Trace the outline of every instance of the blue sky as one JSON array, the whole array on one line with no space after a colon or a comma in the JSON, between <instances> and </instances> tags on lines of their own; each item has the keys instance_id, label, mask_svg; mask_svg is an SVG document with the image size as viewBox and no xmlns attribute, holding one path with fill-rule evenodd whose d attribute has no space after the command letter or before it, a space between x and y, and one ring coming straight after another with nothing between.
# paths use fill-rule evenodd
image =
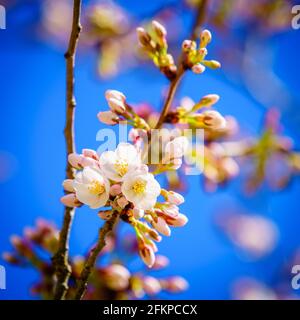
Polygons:
<instances>
[{"instance_id":1,"label":"blue sky","mask_svg":"<svg viewBox=\"0 0 300 320\"><path fill-rule=\"evenodd\" d=\"M7 12L8 30L0 30L0 104L1 134L0 155L7 155L10 160L8 180L0 182L1 212L0 235L0 252L10 249L9 238L10 234L20 234L25 225L32 225L36 218L41 216L54 221L59 225L62 219L63 208L59 201L62 192L61 183L64 177L65 153L63 134L65 111L65 64L62 52L46 43L30 36L31 24L40 15L36 5L28 4L18 11ZM299 222L298 198L300 185L297 180L285 191L273 193L264 190L252 198L245 198L241 191L241 181L234 182L228 187L210 195L203 191L199 177L190 177L186 200L181 210L188 215L190 222L186 227L174 230L171 238L165 238L159 245L160 254L165 254L171 259L171 266L160 275L183 275L190 283L189 290L173 297L184 299L230 299L232 282L240 276L252 276L270 285L276 283L279 271L299 244ZM97 112L106 108L103 94L109 87L124 92L131 102L148 102L156 106L160 105L161 91L167 84L163 76L148 69L137 68L124 72L113 80L102 81L95 77L94 70L96 55L92 52L79 55L76 66L76 92L78 107L76 113L76 134L77 148L97 148L96 133L102 127L96 117ZM273 252L264 258L255 262L244 259L232 244L215 228L214 219L227 206L266 216L275 222L280 232L279 243ZM241 127L254 134L258 132L265 109L271 107L257 102L240 83L233 84L222 71L208 71L200 78L190 73L186 75L178 97L188 95L195 99L209 93L216 93L222 96L217 108L221 113L234 115L240 121ZM299 98L299 67L300 31L292 30L273 39L268 44L273 55L273 70L285 85L294 100L283 113L286 132L298 142L299 134L299 110L297 102ZM101 223L96 214L84 208L77 211L71 238L71 254L83 253L93 240ZM0 299L23 299L32 298L28 293L28 287L37 277L34 272L12 267L1 261L7 270L7 290L0 290ZM127 1L119 2L137 15L145 10L151 11L160 1L147 2L147 7L134 5ZM261 83L262 89L269 84ZM214 57L221 61L223 57Z\"/></svg>"}]
</instances>

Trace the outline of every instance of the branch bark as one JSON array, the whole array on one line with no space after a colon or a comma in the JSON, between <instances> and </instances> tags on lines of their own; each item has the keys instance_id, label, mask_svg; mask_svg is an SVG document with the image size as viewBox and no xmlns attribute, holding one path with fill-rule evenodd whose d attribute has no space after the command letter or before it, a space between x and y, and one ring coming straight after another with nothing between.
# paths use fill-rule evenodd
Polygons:
<instances>
[{"instance_id":1,"label":"branch bark","mask_svg":"<svg viewBox=\"0 0 300 320\"><path fill-rule=\"evenodd\" d=\"M113 229L118 219L119 212L115 211L112 216L103 226L99 231L99 236L98 241L95 247L91 251L89 256L86 261L77 284L77 288L75 296L75 300L81 300L86 292L87 287L89 278L91 274L96 263L97 258L99 254L106 245L106 237Z\"/></svg>"},{"instance_id":2,"label":"branch bark","mask_svg":"<svg viewBox=\"0 0 300 320\"><path fill-rule=\"evenodd\" d=\"M179 58L179 64L178 62L179 67L177 72L177 76L172 80L169 87L167 96L161 113L158 121L154 129L159 129L163 125L165 118L169 111L176 93L179 84L186 70L183 68L182 63L183 58L182 54ZM199 28L200 29L203 24L205 20L208 3L209 0L202 0L199 6L197 11L195 20L190 37L191 40L195 40L198 36L200 32Z\"/></svg>"},{"instance_id":3,"label":"branch bark","mask_svg":"<svg viewBox=\"0 0 300 320\"><path fill-rule=\"evenodd\" d=\"M69 154L75 152L74 124L74 120L76 103L74 93L75 76L74 78L75 57L78 41L81 30L80 18L82 1L80 0L74 0L73 9L73 17L72 28L67 51L65 54L66 66L66 122L64 132L65 140L66 144L67 158ZM68 288L68 282L71 272L71 268L68 260L69 254L69 237L75 210L74 208L65 207L64 212L63 225L60 232L58 250L52 259L55 270L56 280L56 286L53 299L60 300L65 298ZM74 171L69 163L67 159L66 172L66 178L70 179L74 178Z\"/></svg>"}]
</instances>

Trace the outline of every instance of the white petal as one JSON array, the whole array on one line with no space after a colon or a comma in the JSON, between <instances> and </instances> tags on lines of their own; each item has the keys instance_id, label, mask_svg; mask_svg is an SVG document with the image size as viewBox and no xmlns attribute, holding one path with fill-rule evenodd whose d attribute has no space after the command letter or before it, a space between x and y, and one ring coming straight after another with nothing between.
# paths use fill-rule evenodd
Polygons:
<instances>
[{"instance_id":1,"label":"white petal","mask_svg":"<svg viewBox=\"0 0 300 320\"><path fill-rule=\"evenodd\" d=\"M117 159L118 158L126 160L134 160L138 158L138 153L136 149L132 144L126 143L120 143L117 148L115 152L116 152Z\"/></svg>"}]
</instances>

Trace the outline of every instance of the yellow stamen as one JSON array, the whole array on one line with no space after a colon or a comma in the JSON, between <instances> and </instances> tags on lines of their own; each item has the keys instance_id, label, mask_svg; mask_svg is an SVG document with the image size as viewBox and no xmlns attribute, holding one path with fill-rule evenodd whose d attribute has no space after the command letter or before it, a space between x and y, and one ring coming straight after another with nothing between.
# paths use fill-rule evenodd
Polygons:
<instances>
[{"instance_id":1,"label":"yellow stamen","mask_svg":"<svg viewBox=\"0 0 300 320\"><path fill-rule=\"evenodd\" d=\"M132 187L133 191L137 194L141 194L145 192L146 186L146 182L144 181L136 181L133 185Z\"/></svg>"},{"instance_id":2,"label":"yellow stamen","mask_svg":"<svg viewBox=\"0 0 300 320\"><path fill-rule=\"evenodd\" d=\"M114 165L115 169L120 176L124 176L127 173L128 169L128 163L126 161L122 160L117 160L115 164Z\"/></svg>"},{"instance_id":3,"label":"yellow stamen","mask_svg":"<svg viewBox=\"0 0 300 320\"><path fill-rule=\"evenodd\" d=\"M104 185L102 184L97 180L93 180L88 187L89 190L91 194L96 195L102 195L100 194L104 193L105 189Z\"/></svg>"}]
</instances>

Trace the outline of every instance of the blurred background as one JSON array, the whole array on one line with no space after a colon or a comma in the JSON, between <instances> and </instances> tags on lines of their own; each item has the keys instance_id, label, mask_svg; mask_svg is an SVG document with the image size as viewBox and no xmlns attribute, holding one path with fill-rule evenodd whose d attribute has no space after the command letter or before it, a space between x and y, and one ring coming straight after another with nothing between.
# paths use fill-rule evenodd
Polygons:
<instances>
[{"instance_id":1,"label":"blurred background","mask_svg":"<svg viewBox=\"0 0 300 320\"><path fill-rule=\"evenodd\" d=\"M32 225L39 216L61 225L63 208L59 200L63 192L61 185L65 172L65 145L63 135L65 116L65 65L64 56L71 24L72 1L64 0L2 0L0 4L6 7L6 30L0 30L0 117L1 121L0 164L0 193L1 201L0 252L11 250L10 239L11 234L21 234L24 226ZM163 299L199 299L298 298L300 293L291 287L291 266L300 262L299 211L298 203L300 188L299 179L293 179L283 188L273 188L265 182L251 194L245 192L245 181L250 177L242 173L237 178L209 193L203 186L202 176L189 176L185 181L186 200L181 209L190 219L186 227L174 230L172 237L163 239L158 250L170 259L170 266L159 273L163 276L182 275L189 283L189 288L181 294L162 294ZM291 26L292 15L291 10L296 1L226 1L210 1L205 27L211 30L214 38L209 55L223 64L221 70L207 71L200 76L187 72L177 98L189 96L196 101L204 95L212 93L219 94L221 98L216 108L223 114L235 116L243 135L257 137L262 132L266 112L274 107L281 113L282 135L293 138L295 150L299 147L300 117L299 105L300 93L299 70L300 30L294 30ZM76 138L77 150L84 148L97 148L96 132L104 126L97 120L96 113L107 108L103 93L108 89L116 89L125 93L129 101L137 105L146 103L159 111L163 92L167 87L167 81L152 64L139 55L136 44L135 28L155 18L166 25L171 52L176 56L180 50L182 41L189 35L199 0L161 1L123 1L84 1L82 22L84 27L76 63ZM101 220L86 207L77 211L71 237L71 255L83 254L94 240ZM0 290L0 299L36 299L29 289L39 276L34 270L17 268L0 259L0 264L7 268L7 290ZM131 264L129 268L143 268L138 256ZM274 175L286 170L278 161Z\"/></svg>"}]
</instances>

